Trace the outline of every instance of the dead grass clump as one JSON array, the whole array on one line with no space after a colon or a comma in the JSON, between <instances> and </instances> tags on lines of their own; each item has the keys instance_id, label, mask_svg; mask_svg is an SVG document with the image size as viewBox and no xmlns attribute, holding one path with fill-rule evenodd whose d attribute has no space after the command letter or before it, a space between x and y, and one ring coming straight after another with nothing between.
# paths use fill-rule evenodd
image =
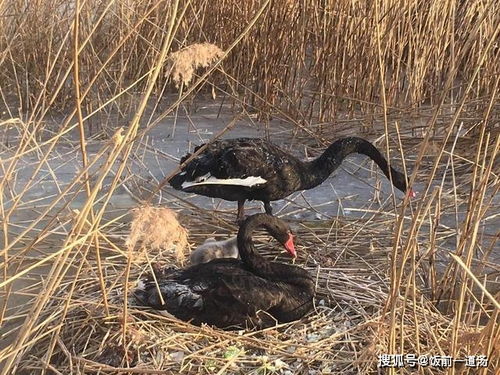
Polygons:
<instances>
[{"instance_id":1,"label":"dead grass clump","mask_svg":"<svg viewBox=\"0 0 500 375\"><path fill-rule=\"evenodd\" d=\"M126 241L126 246L130 249L134 249L139 243L142 248L149 248L159 250L172 250L175 257L178 262L183 263L185 259L185 251L189 246L188 239L188 231L180 224L174 211L165 207L154 207L147 205L133 210L133 218L130 231Z\"/></svg>"},{"instance_id":2,"label":"dead grass clump","mask_svg":"<svg viewBox=\"0 0 500 375\"><path fill-rule=\"evenodd\" d=\"M195 43L176 52L171 53L168 59L169 68L168 70L178 89L181 84L187 87L193 78L195 70L201 67L207 67L211 64L219 59L223 55L223 51L216 45L209 43Z\"/></svg>"}]
</instances>

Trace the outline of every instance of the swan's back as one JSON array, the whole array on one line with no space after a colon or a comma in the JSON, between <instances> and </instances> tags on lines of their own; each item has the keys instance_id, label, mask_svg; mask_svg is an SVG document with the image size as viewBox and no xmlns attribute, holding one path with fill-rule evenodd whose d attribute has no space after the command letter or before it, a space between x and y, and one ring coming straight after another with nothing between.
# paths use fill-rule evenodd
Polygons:
<instances>
[{"instance_id":1,"label":"swan's back","mask_svg":"<svg viewBox=\"0 0 500 375\"><path fill-rule=\"evenodd\" d=\"M142 304L147 305L159 310L165 310L180 319L190 321L194 324L206 323L222 327L252 324L252 317L256 315L257 309L267 310L280 303L282 296L279 292L279 288L273 288L267 280L257 277L245 269L241 261L233 259L218 259L207 263L172 272L158 278L158 288L152 278L146 279L136 292L136 297ZM160 290L164 303L163 304L159 295Z\"/></svg>"},{"instance_id":2,"label":"swan's back","mask_svg":"<svg viewBox=\"0 0 500 375\"><path fill-rule=\"evenodd\" d=\"M277 322L291 321L299 318L311 309L313 292L306 291L302 292L292 285L285 282L274 282L258 276L247 270L241 261L234 259L216 259L204 264L193 266L183 270L179 270L157 275L159 291L152 277L143 281L135 293L138 300L141 304L152 307L158 310L164 310L182 320L189 321L197 325L205 323L224 328L266 327ZM163 299L164 305L159 296L160 290Z\"/></svg>"},{"instance_id":3,"label":"swan's back","mask_svg":"<svg viewBox=\"0 0 500 375\"><path fill-rule=\"evenodd\" d=\"M253 199L268 199L273 200L287 196L299 188L302 180L299 160L275 145L259 138L236 138L238 139L220 140L208 145L204 151L192 160L177 174L170 179L169 184L176 189L213 197L221 197L228 200ZM188 154L181 159L181 163L192 155Z\"/></svg>"}]
</instances>

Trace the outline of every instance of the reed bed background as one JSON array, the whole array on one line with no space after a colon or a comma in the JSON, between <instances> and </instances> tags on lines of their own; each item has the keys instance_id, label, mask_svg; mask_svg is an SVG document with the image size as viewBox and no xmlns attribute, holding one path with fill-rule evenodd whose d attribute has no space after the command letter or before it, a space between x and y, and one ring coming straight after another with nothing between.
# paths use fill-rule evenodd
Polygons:
<instances>
[{"instance_id":1,"label":"reed bed background","mask_svg":"<svg viewBox=\"0 0 500 375\"><path fill-rule=\"evenodd\" d=\"M0 202L2 278L0 282L1 374L20 373L139 373L366 374L397 371L377 369L378 355L390 353L444 355L462 359L467 355L488 355L489 368L475 369L458 364L450 369L418 367L418 373L493 373L499 365L498 209L500 126L499 86L500 74L499 53L500 5L496 0L466 1L271 1L177 1L85 0L11 1L0 2L0 127ZM313 215L322 208L304 203L300 193L288 198L285 219L290 220L298 236L299 263L317 276L316 309L300 321L254 332L227 332L205 326L200 328L136 307L130 293L139 277L150 270L153 262L181 266L184 254L178 247L187 241L191 247L209 237L234 235L233 213L202 208L193 199L164 187L173 170L164 167L177 159L155 144L158 137L175 139L177 126L188 126L200 137L197 113L210 103L207 121L222 117L226 126L212 137L237 136L243 123L262 128L271 140L285 140L288 148L313 157L334 138L352 133L369 139L388 152L400 168L406 167L419 193L417 199L399 199L380 193L378 181L372 198L359 209L356 218L341 215L321 220L297 220L301 214ZM178 240L170 245L160 230L154 238L143 235L153 229L149 219L133 225L130 209L145 205L171 220L167 206L176 210L186 233L174 226ZM345 168L354 175L373 166L349 162ZM257 242L271 257L276 256L262 235ZM136 211L135 218L151 218L151 211ZM334 204L350 207L349 197ZM412 373L408 366L397 373Z\"/></svg>"}]
</instances>

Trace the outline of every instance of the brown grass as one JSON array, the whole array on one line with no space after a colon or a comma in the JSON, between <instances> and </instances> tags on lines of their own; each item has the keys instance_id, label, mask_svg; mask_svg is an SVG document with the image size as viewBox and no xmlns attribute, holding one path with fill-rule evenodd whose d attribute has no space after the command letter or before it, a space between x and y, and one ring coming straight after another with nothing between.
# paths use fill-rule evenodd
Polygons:
<instances>
[{"instance_id":1,"label":"brown grass","mask_svg":"<svg viewBox=\"0 0 500 375\"><path fill-rule=\"evenodd\" d=\"M295 5L286 0L269 2L264 14L224 61L224 70L218 72L227 79L213 81L219 90L236 102L246 103L261 113L283 117L289 121L304 122L312 119L329 120L340 111L373 113L380 110L380 76L384 77L387 103L391 110L399 106L412 108L435 103L444 95L449 103L455 103L472 77L474 89L470 96L478 99L493 94L495 76L500 74L498 64L500 50L496 44L488 46L497 40L499 4L494 0L467 1L449 0L437 2L380 0L364 5L352 0L318 2L309 0ZM144 76L152 69L170 10L170 1L108 2L81 1L79 43L79 66L84 113L91 114L102 106L126 112L131 106L130 86L141 91L145 86ZM68 108L74 96L72 85L72 39L69 32L73 26L74 7L65 0L26 3L18 0L2 4L0 50L4 99L16 100L21 109L39 108L32 116L41 119L51 108ZM191 82L195 68L214 61L222 53L215 46L225 50L237 39L264 2L252 0L243 5L229 1L213 6L206 0L194 0L179 9L179 22L174 25L175 37L171 56L175 67L173 78L177 84ZM443 83L449 77L453 89L444 91ZM473 78L473 67L481 64L481 73ZM157 85L160 93L165 82L159 81ZM108 100L120 96L127 100Z\"/></svg>"},{"instance_id":2,"label":"brown grass","mask_svg":"<svg viewBox=\"0 0 500 375\"><path fill-rule=\"evenodd\" d=\"M493 374L499 366L498 253L499 129L499 2L494 0L396 1L223 1L215 6L208 0L28 1L14 0L0 3L0 265L0 374L42 374L127 373L370 374L377 373L377 354L486 355L491 363L485 370L458 366L447 371L420 367L417 374ZM265 127L265 136L284 143L294 154L314 156L335 138L347 134L361 135L376 143L400 168L407 166L419 191L418 199L402 201L379 191L380 181L371 164L348 161L342 166L357 178L359 170L371 170L371 177L358 183L373 183L374 196L360 208L351 208L354 196L338 197L339 213L335 220L297 221L295 215L315 215L324 208L303 200L300 193L285 199L287 215L298 235L298 263L317 276L316 308L302 320L255 332L227 332L209 327L196 327L136 306L131 293L138 279L151 270L151 261L175 262L176 246L186 243L186 234L169 208L181 209L191 242L202 243L207 236L235 236L234 215L214 204L212 209L198 207L190 197L162 187L176 156L167 154L157 142L171 135L178 119L189 129L179 148L202 141L204 122L223 120L231 108L238 114L217 137L229 130L236 137L241 123ZM220 110L198 115L196 103L209 85L218 94ZM269 258L277 256L266 237L256 236L258 247ZM192 48L207 43L221 48L197 57ZM128 209L146 197L146 207L137 211L131 228ZM164 75L173 59L182 61L173 75ZM171 79L188 86L172 93ZM356 219L343 218L343 209L360 214ZM268 121L256 122L255 112ZM396 373L416 373L407 367ZM185 98L191 96L192 114ZM154 133L153 128L161 124L162 132ZM148 251L132 250L137 245Z\"/></svg>"},{"instance_id":3,"label":"brown grass","mask_svg":"<svg viewBox=\"0 0 500 375\"><path fill-rule=\"evenodd\" d=\"M124 245L133 250L138 244L144 251L155 250L164 250L173 251L175 258L180 264L184 263L186 255L186 250L189 249L188 236L188 231L181 225L177 219L177 214L169 208L163 207L154 207L146 205L133 210L133 217L129 234ZM167 255L160 253L160 257L164 257Z\"/></svg>"}]
</instances>

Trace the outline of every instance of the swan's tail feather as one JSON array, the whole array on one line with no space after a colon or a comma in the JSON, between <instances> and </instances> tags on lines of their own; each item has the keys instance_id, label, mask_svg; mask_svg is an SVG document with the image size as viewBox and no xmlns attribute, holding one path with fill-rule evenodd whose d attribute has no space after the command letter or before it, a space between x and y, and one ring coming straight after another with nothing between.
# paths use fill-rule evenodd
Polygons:
<instances>
[{"instance_id":1,"label":"swan's tail feather","mask_svg":"<svg viewBox=\"0 0 500 375\"><path fill-rule=\"evenodd\" d=\"M175 175L169 180L169 184L175 189L178 190L182 190L182 186L186 181L186 172L180 172Z\"/></svg>"},{"instance_id":2,"label":"swan's tail feather","mask_svg":"<svg viewBox=\"0 0 500 375\"><path fill-rule=\"evenodd\" d=\"M139 281L134 294L138 302L142 305L151 307L160 310L166 310L175 315L180 312L185 312L193 309L198 310L203 306L203 300L201 295L193 291L191 287L174 280L165 280L159 281L159 286L152 280L144 279Z\"/></svg>"}]
</instances>

